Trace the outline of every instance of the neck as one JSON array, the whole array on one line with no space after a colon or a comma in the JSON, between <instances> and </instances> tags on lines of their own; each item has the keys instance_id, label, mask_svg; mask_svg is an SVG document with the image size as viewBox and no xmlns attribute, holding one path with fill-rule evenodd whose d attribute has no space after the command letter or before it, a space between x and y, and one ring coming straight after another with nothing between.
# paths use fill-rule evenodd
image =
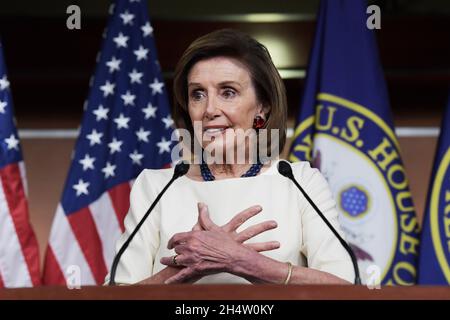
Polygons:
<instances>
[{"instance_id":1,"label":"neck","mask_svg":"<svg viewBox=\"0 0 450 320\"><path fill-rule=\"evenodd\" d=\"M239 177L247 171L251 166L252 165L247 163L245 164L212 164L208 165L209 168L212 174L217 178L226 178Z\"/></svg>"}]
</instances>

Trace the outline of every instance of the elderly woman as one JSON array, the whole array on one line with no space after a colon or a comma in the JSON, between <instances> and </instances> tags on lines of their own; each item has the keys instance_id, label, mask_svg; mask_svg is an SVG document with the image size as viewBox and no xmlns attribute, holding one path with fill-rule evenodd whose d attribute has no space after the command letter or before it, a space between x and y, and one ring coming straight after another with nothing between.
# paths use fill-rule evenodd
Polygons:
<instances>
[{"instance_id":1,"label":"elderly woman","mask_svg":"<svg viewBox=\"0 0 450 320\"><path fill-rule=\"evenodd\" d=\"M279 129L278 141L268 140L267 150L272 150L275 143L280 151L285 143L287 103L283 83L265 47L248 35L232 30L220 30L196 39L184 53L176 69L174 81L175 104L174 115L178 125L192 134L193 140L191 147L197 142L204 150L219 150L222 154L191 165L187 174L176 180L164 195L122 257L117 269L116 282L125 284L182 283L259 283L286 284L343 284L353 280L354 275L350 258L336 238L290 180L280 175L277 170L278 154L272 154L263 161L258 156L255 162L248 157L246 162L240 164L234 157L226 157L240 147L244 148L247 156L258 139L239 141L233 133L250 129ZM118 249L145 213L149 205L173 175L173 169L144 170L136 180L131 192L129 212L125 220L126 231L117 244ZM339 233L338 212L326 181L318 170L311 168L308 162L292 163L293 174Z\"/></svg>"}]
</instances>

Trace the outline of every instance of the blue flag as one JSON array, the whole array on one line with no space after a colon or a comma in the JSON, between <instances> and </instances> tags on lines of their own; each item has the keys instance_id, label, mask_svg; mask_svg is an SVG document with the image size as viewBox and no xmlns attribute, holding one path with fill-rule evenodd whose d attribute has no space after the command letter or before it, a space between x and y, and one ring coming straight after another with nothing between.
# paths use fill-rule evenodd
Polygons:
<instances>
[{"instance_id":1,"label":"blue flag","mask_svg":"<svg viewBox=\"0 0 450 320\"><path fill-rule=\"evenodd\" d=\"M303 95L290 156L291 161L306 160L321 171L327 179L336 201L342 227L357 257L363 282L370 284L414 284L416 279L416 262L419 246L417 221L405 171L400 156L399 145L395 134L382 67L379 60L374 30L367 28L366 1L345 0L321 1L315 38L308 69L305 90Z\"/></svg>"},{"instance_id":2,"label":"blue flag","mask_svg":"<svg viewBox=\"0 0 450 320\"><path fill-rule=\"evenodd\" d=\"M418 284L444 285L450 285L450 95L449 101L443 118L436 156L430 185L422 232L419 263L419 270Z\"/></svg>"},{"instance_id":3,"label":"blue flag","mask_svg":"<svg viewBox=\"0 0 450 320\"><path fill-rule=\"evenodd\" d=\"M161 75L152 28L148 14L147 1L117 0L112 7L103 45L93 79L71 165L60 202L55 215L45 260L44 280L45 284L65 284L70 281L84 285L91 284L102 284L113 259L115 242L124 230L124 217L128 211L130 186L138 174L145 168L162 168L171 164L171 140L173 129L173 121L170 115L167 94Z\"/></svg>"}]
</instances>

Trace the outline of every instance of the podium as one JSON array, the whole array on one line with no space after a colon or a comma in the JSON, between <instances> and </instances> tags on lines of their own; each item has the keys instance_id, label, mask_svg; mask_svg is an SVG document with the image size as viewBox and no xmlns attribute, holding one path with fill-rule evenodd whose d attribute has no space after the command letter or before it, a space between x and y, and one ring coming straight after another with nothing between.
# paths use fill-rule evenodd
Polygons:
<instances>
[{"instance_id":1,"label":"podium","mask_svg":"<svg viewBox=\"0 0 450 320\"><path fill-rule=\"evenodd\" d=\"M134 286L117 286L113 287L103 286L88 286L77 289L69 289L65 287L51 287L53 286L30 288L0 289L0 300L137 300L450 300L450 286L414 286L404 287L383 286L379 289L369 289L364 286L307 285L192 285L182 285L156 285Z\"/></svg>"}]
</instances>

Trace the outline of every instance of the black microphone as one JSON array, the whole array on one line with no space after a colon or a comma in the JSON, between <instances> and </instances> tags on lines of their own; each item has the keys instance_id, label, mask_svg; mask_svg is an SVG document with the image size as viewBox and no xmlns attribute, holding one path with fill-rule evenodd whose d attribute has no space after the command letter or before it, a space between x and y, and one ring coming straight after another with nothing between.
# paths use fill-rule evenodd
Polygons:
<instances>
[{"instance_id":1,"label":"black microphone","mask_svg":"<svg viewBox=\"0 0 450 320\"><path fill-rule=\"evenodd\" d=\"M351 258L355 274L355 279L354 283L360 285L361 281L360 277L359 270L356 258L351 248L343 238L339 234L330 223L323 214L320 210L300 185L295 178L293 174L291 166L288 162L284 161L280 161L278 164L278 170L280 174L290 179L302 193L303 195L333 233L337 237L339 241L349 254Z\"/></svg>"},{"instance_id":2,"label":"black microphone","mask_svg":"<svg viewBox=\"0 0 450 320\"><path fill-rule=\"evenodd\" d=\"M123 244L119 250L113 261L110 274L109 285L115 285L115 280L114 282L117 267L120 259L123 254L138 231L156 205L159 201L162 196L173 182L178 178L184 175L188 172L190 165L185 162L180 162L175 166L174 173L171 179L162 190L158 195L142 218L126 241Z\"/></svg>"}]
</instances>

